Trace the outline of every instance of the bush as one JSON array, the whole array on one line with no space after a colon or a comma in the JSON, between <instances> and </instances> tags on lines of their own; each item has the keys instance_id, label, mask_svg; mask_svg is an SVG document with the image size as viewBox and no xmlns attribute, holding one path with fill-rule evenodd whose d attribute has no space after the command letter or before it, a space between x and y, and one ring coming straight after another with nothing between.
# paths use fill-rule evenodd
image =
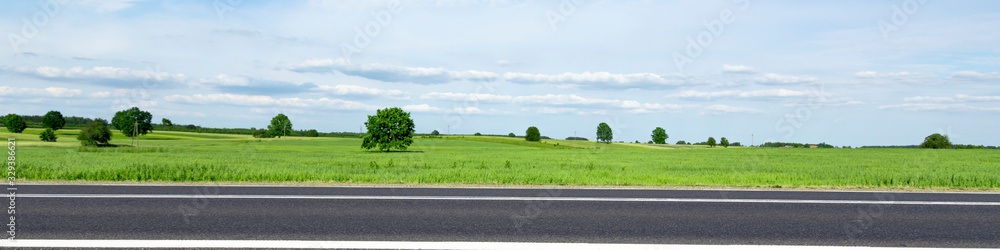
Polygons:
<instances>
[{"instance_id":1,"label":"bush","mask_svg":"<svg viewBox=\"0 0 1000 250\"><path fill-rule=\"evenodd\" d=\"M24 131L27 127L27 125L22 117L16 114L8 114L0 119L0 120L9 132L16 133L20 133Z\"/></svg>"},{"instance_id":2,"label":"bush","mask_svg":"<svg viewBox=\"0 0 1000 250\"><path fill-rule=\"evenodd\" d=\"M936 133L926 137L924 141L920 146L921 148L944 149L948 149L952 148L952 144L947 136Z\"/></svg>"},{"instance_id":3,"label":"bush","mask_svg":"<svg viewBox=\"0 0 1000 250\"><path fill-rule=\"evenodd\" d=\"M111 139L112 132L108 128L107 121L101 119L97 119L90 123L86 128L82 129L77 139L80 140L83 146L96 146L100 144L108 144Z\"/></svg>"},{"instance_id":4,"label":"bush","mask_svg":"<svg viewBox=\"0 0 1000 250\"><path fill-rule=\"evenodd\" d=\"M433 130L430 134L430 135L436 136L440 135L439 131L435 130Z\"/></svg>"},{"instance_id":5,"label":"bush","mask_svg":"<svg viewBox=\"0 0 1000 250\"><path fill-rule=\"evenodd\" d=\"M304 136L309 137L318 137L319 135L318 131L314 129L313 129L306 131L304 134Z\"/></svg>"},{"instance_id":6,"label":"bush","mask_svg":"<svg viewBox=\"0 0 1000 250\"><path fill-rule=\"evenodd\" d=\"M39 136L42 141L49 142L56 142L57 138L58 138L55 134L54 130L50 128L46 128Z\"/></svg>"},{"instance_id":7,"label":"bush","mask_svg":"<svg viewBox=\"0 0 1000 250\"><path fill-rule=\"evenodd\" d=\"M511 132L512 133L510 133L506 136L511 137L516 137L516 135L515 134Z\"/></svg>"},{"instance_id":8,"label":"bush","mask_svg":"<svg viewBox=\"0 0 1000 250\"><path fill-rule=\"evenodd\" d=\"M530 141L539 142L541 139L540 133L537 127L531 126L526 131L525 140Z\"/></svg>"},{"instance_id":9,"label":"bush","mask_svg":"<svg viewBox=\"0 0 1000 250\"><path fill-rule=\"evenodd\" d=\"M675 143L681 145L687 144L684 140L680 140Z\"/></svg>"},{"instance_id":10,"label":"bush","mask_svg":"<svg viewBox=\"0 0 1000 250\"><path fill-rule=\"evenodd\" d=\"M479 132L477 132L473 135L476 136L481 136L483 135Z\"/></svg>"},{"instance_id":11,"label":"bush","mask_svg":"<svg viewBox=\"0 0 1000 250\"><path fill-rule=\"evenodd\" d=\"M263 129L253 129L251 133L254 138L270 138L268 131L269 130Z\"/></svg>"},{"instance_id":12,"label":"bush","mask_svg":"<svg viewBox=\"0 0 1000 250\"><path fill-rule=\"evenodd\" d=\"M579 137L568 137L564 139L567 140L575 140L584 141L588 141L588 139L587 138Z\"/></svg>"}]
</instances>

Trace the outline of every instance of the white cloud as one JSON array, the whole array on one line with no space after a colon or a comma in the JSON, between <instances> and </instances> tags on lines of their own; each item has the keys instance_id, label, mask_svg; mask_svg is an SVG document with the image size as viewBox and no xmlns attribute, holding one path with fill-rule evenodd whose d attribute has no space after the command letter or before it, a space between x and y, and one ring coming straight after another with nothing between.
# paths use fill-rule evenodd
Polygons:
<instances>
[{"instance_id":1,"label":"white cloud","mask_svg":"<svg viewBox=\"0 0 1000 250\"><path fill-rule=\"evenodd\" d=\"M973 71L959 71L951 75L951 78L976 81L981 81L1000 80L1000 73L996 72L990 73L980 73Z\"/></svg>"},{"instance_id":2,"label":"white cloud","mask_svg":"<svg viewBox=\"0 0 1000 250\"><path fill-rule=\"evenodd\" d=\"M727 91L703 92L691 90L672 95L668 95L667 97L682 98L704 98L709 99L713 98L726 97L754 98L761 97L800 97L809 96L813 93L806 91L800 91L784 89L763 89L765 90L742 91L731 90Z\"/></svg>"},{"instance_id":3,"label":"white cloud","mask_svg":"<svg viewBox=\"0 0 1000 250\"><path fill-rule=\"evenodd\" d=\"M221 74L214 77L200 78L198 82L205 85L228 86L250 86L250 81L247 77L239 76L230 76L225 74Z\"/></svg>"},{"instance_id":4,"label":"white cloud","mask_svg":"<svg viewBox=\"0 0 1000 250\"><path fill-rule=\"evenodd\" d=\"M126 9L132 6L136 2L138 2L142 0L73 0L72 2L80 5L92 8L98 13L114 12Z\"/></svg>"},{"instance_id":5,"label":"white cloud","mask_svg":"<svg viewBox=\"0 0 1000 250\"><path fill-rule=\"evenodd\" d=\"M514 100L513 96L503 95L486 94L468 93L457 93L447 92L443 93L437 92L432 92L423 95L419 98L424 99L436 100L451 101L477 101L497 103L508 103Z\"/></svg>"},{"instance_id":6,"label":"white cloud","mask_svg":"<svg viewBox=\"0 0 1000 250\"><path fill-rule=\"evenodd\" d=\"M21 67L11 70L24 75L36 78L55 81L80 81L109 86L122 87L135 87L160 83L184 83L188 78L182 74L173 74L165 72L156 72L145 70L136 70L127 68L107 67L94 67L90 69L85 69L81 67L76 67L65 69L57 67L45 66L41 66L35 68Z\"/></svg>"},{"instance_id":7,"label":"white cloud","mask_svg":"<svg viewBox=\"0 0 1000 250\"><path fill-rule=\"evenodd\" d=\"M977 101L1000 101L1000 96L978 96L960 95L962 94L951 97L938 97L922 96L910 97L904 98L904 101L913 102L954 102Z\"/></svg>"},{"instance_id":8,"label":"white cloud","mask_svg":"<svg viewBox=\"0 0 1000 250\"><path fill-rule=\"evenodd\" d=\"M286 68L289 70L297 72L331 73L335 70L348 75L357 76L387 82L410 82L420 84L439 84L454 81L466 80L471 81L492 81L498 78L498 74L492 72L472 70L460 71L452 71L442 68L408 67L373 63L369 64L356 64L349 62L343 58L335 59L311 59Z\"/></svg>"},{"instance_id":9,"label":"white cloud","mask_svg":"<svg viewBox=\"0 0 1000 250\"><path fill-rule=\"evenodd\" d=\"M723 73L751 74L759 72L758 71L758 70L752 67L741 65L732 65L724 64L722 70Z\"/></svg>"},{"instance_id":10,"label":"white cloud","mask_svg":"<svg viewBox=\"0 0 1000 250\"><path fill-rule=\"evenodd\" d=\"M862 71L855 73L854 76L860 78L874 78L878 76L877 72L873 71Z\"/></svg>"},{"instance_id":11,"label":"white cloud","mask_svg":"<svg viewBox=\"0 0 1000 250\"><path fill-rule=\"evenodd\" d=\"M576 95L560 95L549 94L545 95L518 96L513 98L513 102L517 103L528 104L564 105L613 105L621 102L618 100L613 100L597 98L589 98Z\"/></svg>"},{"instance_id":12,"label":"white cloud","mask_svg":"<svg viewBox=\"0 0 1000 250\"><path fill-rule=\"evenodd\" d=\"M614 74L607 72L598 72L592 73L588 71L583 73L571 73L569 72L557 75L519 73L509 72L504 74L504 78L508 81L517 83L530 84L546 83L560 85L571 84L596 88L643 88L670 87L694 83L697 82L686 75L678 74L661 75L650 73L622 74Z\"/></svg>"},{"instance_id":13,"label":"white cloud","mask_svg":"<svg viewBox=\"0 0 1000 250\"><path fill-rule=\"evenodd\" d=\"M909 111L1000 111L1000 107L980 107L972 106L962 103L954 103L950 104L938 103L903 103L905 104L887 105L878 106L879 109L901 109Z\"/></svg>"},{"instance_id":14,"label":"white cloud","mask_svg":"<svg viewBox=\"0 0 1000 250\"><path fill-rule=\"evenodd\" d=\"M257 106L262 107L275 106L288 107L311 108L338 110L373 110L378 107L357 102L325 98L314 99L292 98L274 98L269 96L255 95L225 94L210 94L206 95L198 94L193 95L172 95L165 97L166 101L179 103L202 104L226 104L244 106Z\"/></svg>"},{"instance_id":15,"label":"white cloud","mask_svg":"<svg viewBox=\"0 0 1000 250\"><path fill-rule=\"evenodd\" d=\"M753 114L764 113L764 111L757 109L753 108L741 107L737 107L725 105L717 104L719 105L714 105L703 107L701 113L704 114L713 114L718 115L730 113L748 113Z\"/></svg>"},{"instance_id":16,"label":"white cloud","mask_svg":"<svg viewBox=\"0 0 1000 250\"><path fill-rule=\"evenodd\" d=\"M495 109L483 110L477 107L455 107L450 109L446 108L435 107L428 104L417 104L415 105L406 105L402 107L403 110L409 112L426 112L439 113L462 114L508 114L508 112L503 112Z\"/></svg>"},{"instance_id":17,"label":"white cloud","mask_svg":"<svg viewBox=\"0 0 1000 250\"><path fill-rule=\"evenodd\" d=\"M409 100L407 93L399 90L387 90L354 85L336 85L332 86L326 85L320 85L315 88L317 90L337 95L348 96L375 96L399 100Z\"/></svg>"},{"instance_id":18,"label":"white cloud","mask_svg":"<svg viewBox=\"0 0 1000 250\"><path fill-rule=\"evenodd\" d=\"M796 84L809 83L813 82L817 80L817 78L808 76L788 76L769 73L762 76L753 78L753 81L759 84L774 85Z\"/></svg>"},{"instance_id":19,"label":"white cloud","mask_svg":"<svg viewBox=\"0 0 1000 250\"><path fill-rule=\"evenodd\" d=\"M36 97L53 97L64 98L81 96L83 92L79 89L71 89L58 87L36 88L27 88L4 86L0 86L0 96Z\"/></svg>"}]
</instances>

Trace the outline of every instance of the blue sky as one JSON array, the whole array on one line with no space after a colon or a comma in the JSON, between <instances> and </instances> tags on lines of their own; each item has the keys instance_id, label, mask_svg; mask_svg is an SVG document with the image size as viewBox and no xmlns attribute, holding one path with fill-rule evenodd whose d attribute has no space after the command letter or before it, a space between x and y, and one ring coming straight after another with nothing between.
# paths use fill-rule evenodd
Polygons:
<instances>
[{"instance_id":1,"label":"blue sky","mask_svg":"<svg viewBox=\"0 0 1000 250\"><path fill-rule=\"evenodd\" d=\"M0 28L5 38L0 47L0 113L39 114L58 109L65 115L110 118L116 111L135 106L176 123L216 127L263 127L278 113L289 115L296 129L316 129L320 131L358 131L368 115L382 107L401 107L412 113L418 132L522 134L528 126L538 126L543 135L559 139L574 135L594 139L598 122L606 122L613 128L615 141L648 141L654 127L665 127L670 141L704 141L710 136L741 142L787 141L847 145L913 145L932 133L950 134L954 143L1000 145L1000 15L1000 5L993 1L567 1L274 1L51 1L2 1Z\"/></svg>"}]
</instances>

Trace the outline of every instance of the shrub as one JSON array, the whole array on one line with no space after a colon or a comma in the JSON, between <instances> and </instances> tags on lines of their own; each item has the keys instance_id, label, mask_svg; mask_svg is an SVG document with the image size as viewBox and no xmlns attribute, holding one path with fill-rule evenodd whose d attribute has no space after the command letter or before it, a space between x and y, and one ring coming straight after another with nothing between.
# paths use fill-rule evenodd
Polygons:
<instances>
[{"instance_id":1,"label":"shrub","mask_svg":"<svg viewBox=\"0 0 1000 250\"><path fill-rule=\"evenodd\" d=\"M510 133L506 136L511 137L516 137L516 135L515 134L511 132L512 133Z\"/></svg>"},{"instance_id":2,"label":"shrub","mask_svg":"<svg viewBox=\"0 0 1000 250\"><path fill-rule=\"evenodd\" d=\"M687 144L684 140L680 140L675 143L681 145Z\"/></svg>"},{"instance_id":3,"label":"shrub","mask_svg":"<svg viewBox=\"0 0 1000 250\"><path fill-rule=\"evenodd\" d=\"M304 134L304 136L309 137L318 137L319 135L318 131L314 129L313 129L306 131Z\"/></svg>"},{"instance_id":4,"label":"shrub","mask_svg":"<svg viewBox=\"0 0 1000 250\"><path fill-rule=\"evenodd\" d=\"M481 136L483 135L479 132L477 132L473 135L476 136Z\"/></svg>"},{"instance_id":5,"label":"shrub","mask_svg":"<svg viewBox=\"0 0 1000 250\"><path fill-rule=\"evenodd\" d=\"M39 136L42 141L49 142L56 142L57 138L58 138L55 134L54 130L51 128L47 128Z\"/></svg>"},{"instance_id":6,"label":"shrub","mask_svg":"<svg viewBox=\"0 0 1000 250\"><path fill-rule=\"evenodd\" d=\"M430 135L436 136L440 135L439 131L435 130L433 130L430 134Z\"/></svg>"},{"instance_id":7,"label":"shrub","mask_svg":"<svg viewBox=\"0 0 1000 250\"><path fill-rule=\"evenodd\" d=\"M82 129L77 139L80 140L82 145L87 146L95 146L99 144L108 144L111 139L111 132L108 128L107 121L101 119L97 119L90 123L86 128Z\"/></svg>"}]
</instances>

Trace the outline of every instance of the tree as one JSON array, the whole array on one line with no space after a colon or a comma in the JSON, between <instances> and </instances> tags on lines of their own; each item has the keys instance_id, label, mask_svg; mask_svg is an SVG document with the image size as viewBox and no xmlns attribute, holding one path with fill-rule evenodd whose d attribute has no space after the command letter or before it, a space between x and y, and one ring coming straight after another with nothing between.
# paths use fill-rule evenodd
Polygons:
<instances>
[{"instance_id":1,"label":"tree","mask_svg":"<svg viewBox=\"0 0 1000 250\"><path fill-rule=\"evenodd\" d=\"M709 137L707 141L707 145L710 147L715 147L716 143L716 139L715 141L714 137Z\"/></svg>"},{"instance_id":2,"label":"tree","mask_svg":"<svg viewBox=\"0 0 1000 250\"><path fill-rule=\"evenodd\" d=\"M282 137L287 135L292 132L292 124L287 116L281 113L272 118L269 126L268 124L268 132L271 137Z\"/></svg>"},{"instance_id":3,"label":"tree","mask_svg":"<svg viewBox=\"0 0 1000 250\"><path fill-rule=\"evenodd\" d=\"M27 125L22 117L16 114L9 114L0 119L0 122L2 122L9 132L16 133L20 133L24 131L27 127Z\"/></svg>"},{"instance_id":4,"label":"tree","mask_svg":"<svg viewBox=\"0 0 1000 250\"><path fill-rule=\"evenodd\" d=\"M730 146L730 142L724 137L723 136L720 140L720 144L725 148L729 148L727 147Z\"/></svg>"},{"instance_id":5,"label":"tree","mask_svg":"<svg viewBox=\"0 0 1000 250\"><path fill-rule=\"evenodd\" d=\"M95 146L99 144L107 144L111 139L111 132L108 127L107 121L101 119L97 119L90 123L86 128L82 129L77 139L80 140L82 145L87 146Z\"/></svg>"},{"instance_id":6,"label":"tree","mask_svg":"<svg viewBox=\"0 0 1000 250\"><path fill-rule=\"evenodd\" d=\"M656 127L652 132L652 141L656 144L666 144L666 139L668 139L668 136L664 129L660 127Z\"/></svg>"},{"instance_id":7,"label":"tree","mask_svg":"<svg viewBox=\"0 0 1000 250\"><path fill-rule=\"evenodd\" d=\"M516 135L515 134L511 132L511 133L508 134L508 137L516 137Z\"/></svg>"},{"instance_id":8,"label":"tree","mask_svg":"<svg viewBox=\"0 0 1000 250\"><path fill-rule=\"evenodd\" d=\"M410 117L410 113L404 111L400 108L395 107L377 110L376 116L369 115L368 120L365 124L368 130L363 139L362 147L366 149L378 148L387 152L394 148L401 150L405 150L413 142L414 122Z\"/></svg>"},{"instance_id":9,"label":"tree","mask_svg":"<svg viewBox=\"0 0 1000 250\"><path fill-rule=\"evenodd\" d=\"M540 133L537 127L531 126L526 131L525 140L530 141L539 142L541 138Z\"/></svg>"},{"instance_id":10,"label":"tree","mask_svg":"<svg viewBox=\"0 0 1000 250\"><path fill-rule=\"evenodd\" d=\"M598 125L597 132L597 139L598 141L602 141L606 143L611 143L613 136L612 129L605 123L603 122Z\"/></svg>"},{"instance_id":11,"label":"tree","mask_svg":"<svg viewBox=\"0 0 1000 250\"><path fill-rule=\"evenodd\" d=\"M734 142L730 145L738 147L741 146L743 146L739 143L741 142Z\"/></svg>"},{"instance_id":12,"label":"tree","mask_svg":"<svg viewBox=\"0 0 1000 250\"><path fill-rule=\"evenodd\" d=\"M479 132L477 132L473 135L476 136L480 136L483 135Z\"/></svg>"},{"instance_id":13,"label":"tree","mask_svg":"<svg viewBox=\"0 0 1000 250\"><path fill-rule=\"evenodd\" d=\"M161 123L165 126L172 127L173 125L172 121L166 118L162 118Z\"/></svg>"},{"instance_id":14,"label":"tree","mask_svg":"<svg viewBox=\"0 0 1000 250\"><path fill-rule=\"evenodd\" d=\"M435 136L436 136L440 135L439 131L435 130L433 130L430 134L430 135Z\"/></svg>"},{"instance_id":15,"label":"tree","mask_svg":"<svg viewBox=\"0 0 1000 250\"><path fill-rule=\"evenodd\" d=\"M66 121L63 116L59 111L50 111L45 114L42 120L43 126L45 128L49 128L53 130L58 130L64 127L66 123Z\"/></svg>"},{"instance_id":16,"label":"tree","mask_svg":"<svg viewBox=\"0 0 1000 250\"><path fill-rule=\"evenodd\" d=\"M314 129L312 129L305 132L304 136L309 137L318 137L319 135L318 131Z\"/></svg>"},{"instance_id":17,"label":"tree","mask_svg":"<svg viewBox=\"0 0 1000 250\"><path fill-rule=\"evenodd\" d=\"M948 149L952 148L952 144L949 139L948 136L939 134L940 133L936 133L926 137L924 141L920 146L921 148L944 149Z\"/></svg>"},{"instance_id":18,"label":"tree","mask_svg":"<svg viewBox=\"0 0 1000 250\"><path fill-rule=\"evenodd\" d=\"M116 113L111 123L112 127L121 131L125 136L132 137L139 135L145 135L154 129L151 124L152 116L149 112L143 111L136 107L133 107L129 109L116 112ZM138 127L135 127L137 123Z\"/></svg>"},{"instance_id":19,"label":"tree","mask_svg":"<svg viewBox=\"0 0 1000 250\"><path fill-rule=\"evenodd\" d=\"M675 143L675 144L682 145L687 144L684 140L680 140Z\"/></svg>"},{"instance_id":20,"label":"tree","mask_svg":"<svg viewBox=\"0 0 1000 250\"><path fill-rule=\"evenodd\" d=\"M46 128L39 136L42 141L49 142L56 142L57 138L58 138L55 134L54 130L50 128Z\"/></svg>"}]
</instances>

